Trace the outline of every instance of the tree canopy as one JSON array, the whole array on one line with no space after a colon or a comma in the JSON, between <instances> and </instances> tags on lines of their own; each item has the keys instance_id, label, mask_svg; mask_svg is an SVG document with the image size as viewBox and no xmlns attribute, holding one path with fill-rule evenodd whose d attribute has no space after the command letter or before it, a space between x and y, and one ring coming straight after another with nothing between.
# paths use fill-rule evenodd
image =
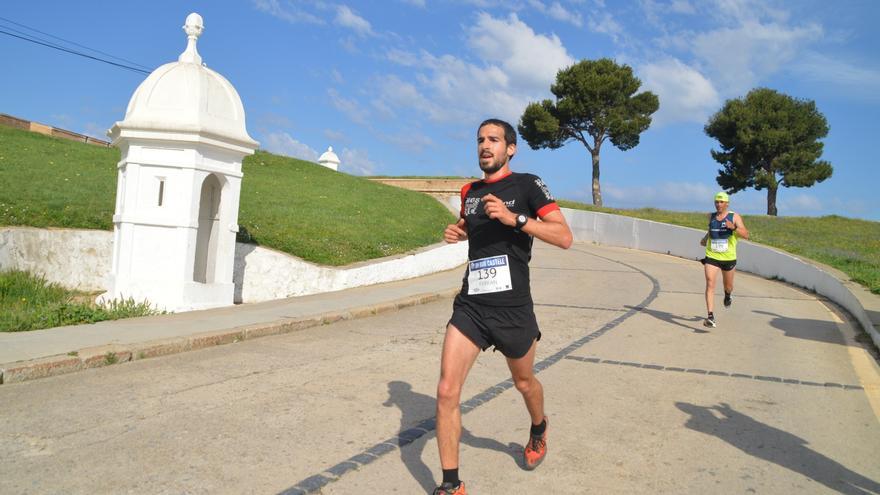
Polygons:
<instances>
[{"instance_id":1,"label":"tree canopy","mask_svg":"<svg viewBox=\"0 0 880 495\"><path fill-rule=\"evenodd\" d=\"M649 91L638 93L641 83L628 65L619 65L611 59L604 58L597 60L583 60L557 73L556 81L550 89L557 99L530 103L525 110L518 125L519 133L533 149L545 148L556 149L573 140L581 142L591 154L593 167L592 182L593 205L602 206L602 201L599 180L599 157L602 144L606 139L623 152L639 145L640 134L651 125L651 116L659 107L659 98Z\"/></svg>"},{"instance_id":2,"label":"tree canopy","mask_svg":"<svg viewBox=\"0 0 880 495\"><path fill-rule=\"evenodd\" d=\"M728 100L720 110L710 118L704 129L705 133L719 142L721 151L711 150L712 158L723 166L718 172L717 183L730 194L753 186L757 190L767 189L767 215L777 215L776 199L778 187L808 187L831 177L833 170L830 162L819 160L823 151L823 143L819 140L829 133L829 125L813 101L796 99L768 88L758 88L751 91L743 98Z\"/></svg>"}]
</instances>

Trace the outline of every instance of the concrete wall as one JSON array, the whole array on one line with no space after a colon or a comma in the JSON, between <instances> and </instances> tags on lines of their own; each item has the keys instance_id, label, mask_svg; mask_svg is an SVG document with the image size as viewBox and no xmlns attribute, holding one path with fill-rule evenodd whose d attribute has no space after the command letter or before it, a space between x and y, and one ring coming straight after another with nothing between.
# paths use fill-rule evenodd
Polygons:
<instances>
[{"instance_id":1,"label":"concrete wall","mask_svg":"<svg viewBox=\"0 0 880 495\"><path fill-rule=\"evenodd\" d=\"M451 245L439 244L411 254L338 268L318 266L283 253L249 244L238 243L236 247L234 276L235 302L255 302L339 290L352 287L405 279L454 268L466 262L467 242ZM20 228L0 228L0 269L23 269L44 275L48 280L84 290L104 290L110 269L112 233L102 231ZM880 299L835 269L764 246L743 241L738 246L738 269L768 278L776 278L813 291L834 301L852 314L880 348ZM575 240L649 251L697 260L703 257L705 249L698 244L704 231L627 217L563 208L564 213L572 229ZM449 206L456 210L459 197L448 197Z\"/></svg>"},{"instance_id":2,"label":"concrete wall","mask_svg":"<svg viewBox=\"0 0 880 495\"><path fill-rule=\"evenodd\" d=\"M746 241L737 244L738 256L737 269L771 279L779 279L815 292L835 302L851 313L871 337L875 344L880 348L880 298L854 282L849 281L849 277L837 270L808 260L803 260L787 253L768 247ZM563 212L572 229L575 240L656 252L696 260L704 257L704 248L698 244L705 231L616 215L563 208Z\"/></svg>"},{"instance_id":3,"label":"concrete wall","mask_svg":"<svg viewBox=\"0 0 880 495\"><path fill-rule=\"evenodd\" d=\"M249 244L236 243L233 280L235 287L235 302L256 302L332 291L411 278L455 268L465 263L467 258L467 242L454 245L439 244L408 254L341 267L326 267L309 263L287 254ZM85 291L102 291L107 289L111 267L113 233L105 231L22 228L2 228L0 232L0 270L16 269L29 271L44 276L48 281Z\"/></svg>"}]
</instances>

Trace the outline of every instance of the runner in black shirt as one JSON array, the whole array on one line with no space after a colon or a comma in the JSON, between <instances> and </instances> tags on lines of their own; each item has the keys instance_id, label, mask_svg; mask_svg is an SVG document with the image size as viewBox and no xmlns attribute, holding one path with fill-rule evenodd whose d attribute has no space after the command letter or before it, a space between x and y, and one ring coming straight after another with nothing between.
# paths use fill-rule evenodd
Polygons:
<instances>
[{"instance_id":1,"label":"runner in black shirt","mask_svg":"<svg viewBox=\"0 0 880 495\"><path fill-rule=\"evenodd\" d=\"M466 495L465 487L458 477L461 426L460 397L463 384L472 365L481 351L493 346L505 355L514 384L523 397L531 420L530 438L524 449L524 467L534 470L546 454L547 419L544 413L543 389L533 372L536 347L540 334L533 309L529 285L529 263L533 237L562 248L571 247L572 235L563 215L541 179L533 175L510 172L509 162L516 152L516 134L510 123L490 118L479 126L477 138L479 164L485 179L467 185L461 190L462 204L460 221L445 228L444 238L449 244L469 239L469 260L460 294L455 299L452 316L447 326L441 360L441 373L437 393L437 437L444 482L434 491L434 495Z\"/></svg>"}]
</instances>

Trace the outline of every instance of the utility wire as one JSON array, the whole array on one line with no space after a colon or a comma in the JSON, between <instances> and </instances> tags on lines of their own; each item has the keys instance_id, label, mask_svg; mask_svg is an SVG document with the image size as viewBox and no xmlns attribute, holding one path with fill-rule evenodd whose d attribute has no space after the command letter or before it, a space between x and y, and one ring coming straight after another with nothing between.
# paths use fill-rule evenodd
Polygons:
<instances>
[{"instance_id":1,"label":"utility wire","mask_svg":"<svg viewBox=\"0 0 880 495\"><path fill-rule=\"evenodd\" d=\"M65 40L4 18L0 16L0 19L25 28L63 41L109 57L124 61L144 68L135 67L94 56L75 50L67 48L44 39L33 36L7 26L0 26L20 34L16 34L0 28L0 34L4 34L13 37L51 48L68 53L80 56L132 71L147 74L152 73L145 66L96 50L92 49L71 41Z\"/></svg>"},{"instance_id":2,"label":"utility wire","mask_svg":"<svg viewBox=\"0 0 880 495\"><path fill-rule=\"evenodd\" d=\"M32 31L45 35L63 42L71 44L90 51L104 55L117 60L123 61L146 70L151 70L150 68L138 63L95 49L89 47L76 42L64 39L17 22L0 16L0 20L13 24L26 29ZM17 30L8 27L6 28L34 38L40 39Z\"/></svg>"}]
</instances>

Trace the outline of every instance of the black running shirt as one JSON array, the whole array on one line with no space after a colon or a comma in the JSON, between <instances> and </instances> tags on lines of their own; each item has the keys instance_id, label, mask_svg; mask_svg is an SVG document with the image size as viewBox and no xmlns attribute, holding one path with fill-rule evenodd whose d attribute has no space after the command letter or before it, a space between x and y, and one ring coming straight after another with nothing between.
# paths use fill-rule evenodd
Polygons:
<instances>
[{"instance_id":1,"label":"black running shirt","mask_svg":"<svg viewBox=\"0 0 880 495\"><path fill-rule=\"evenodd\" d=\"M465 185L461 190L462 205L460 215L466 222L469 243L468 262L465 272L460 296L477 303L492 306L518 306L532 303L529 282L529 266L533 237L487 216L481 198L490 193L502 200L510 211L517 214L526 214L532 221L560 209L543 181L535 175L523 173L512 173L493 181L480 180ZM472 291L468 278L475 281ZM484 281L491 289L484 289ZM509 272L509 281L503 276Z\"/></svg>"}]
</instances>

